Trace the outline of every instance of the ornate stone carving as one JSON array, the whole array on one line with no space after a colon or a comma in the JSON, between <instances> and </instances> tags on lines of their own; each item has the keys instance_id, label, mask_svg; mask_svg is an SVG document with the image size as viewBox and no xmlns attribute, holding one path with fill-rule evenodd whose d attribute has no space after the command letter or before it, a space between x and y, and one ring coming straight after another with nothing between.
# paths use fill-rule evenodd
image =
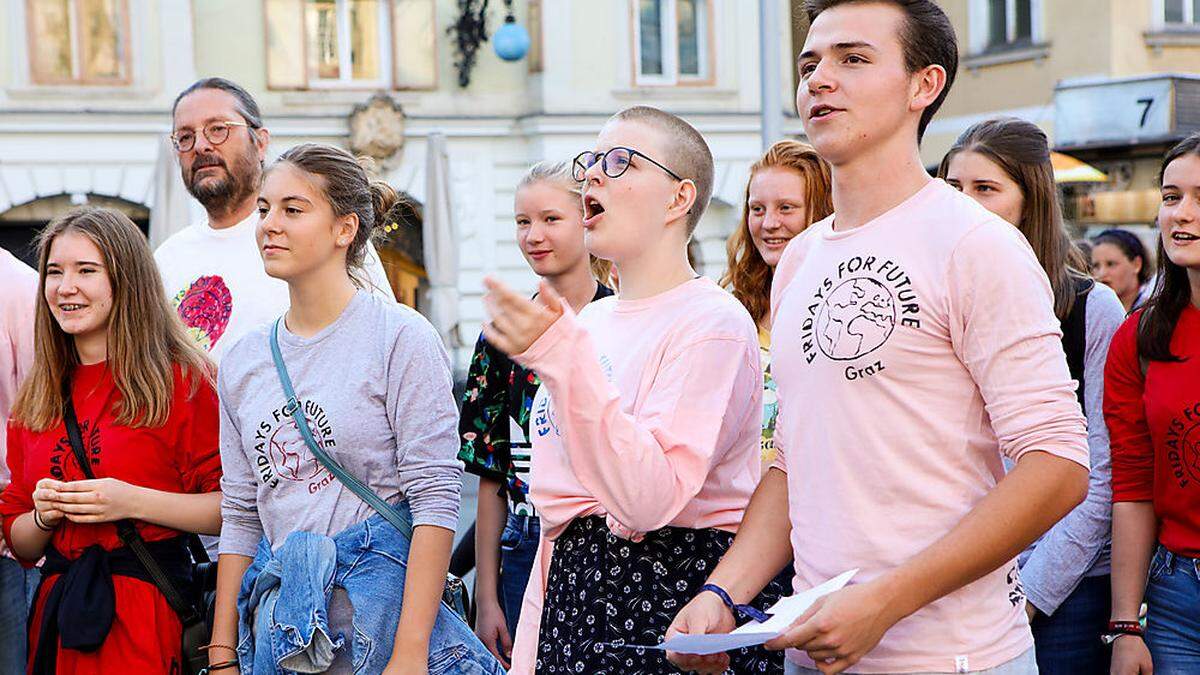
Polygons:
<instances>
[{"instance_id":1,"label":"ornate stone carving","mask_svg":"<svg viewBox=\"0 0 1200 675\"><path fill-rule=\"evenodd\" d=\"M382 94L375 94L364 104L356 105L349 117L350 137L350 148L354 153L371 157L380 162L393 158L402 149L405 142L405 118L401 106L389 96Z\"/></svg>"}]
</instances>

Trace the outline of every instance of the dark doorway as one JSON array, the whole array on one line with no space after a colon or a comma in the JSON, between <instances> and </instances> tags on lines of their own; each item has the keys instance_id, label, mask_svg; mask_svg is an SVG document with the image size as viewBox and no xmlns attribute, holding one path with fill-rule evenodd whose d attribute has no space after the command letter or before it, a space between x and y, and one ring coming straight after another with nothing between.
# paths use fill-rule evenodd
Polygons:
<instances>
[{"instance_id":1,"label":"dark doorway","mask_svg":"<svg viewBox=\"0 0 1200 675\"><path fill-rule=\"evenodd\" d=\"M36 267L36 236L50 221L77 206L78 198L64 194L43 198L14 207L0 215L0 246L32 267ZM112 208L126 214L143 233L149 234L149 209L140 204L117 198L98 195L86 195L85 204Z\"/></svg>"}]
</instances>

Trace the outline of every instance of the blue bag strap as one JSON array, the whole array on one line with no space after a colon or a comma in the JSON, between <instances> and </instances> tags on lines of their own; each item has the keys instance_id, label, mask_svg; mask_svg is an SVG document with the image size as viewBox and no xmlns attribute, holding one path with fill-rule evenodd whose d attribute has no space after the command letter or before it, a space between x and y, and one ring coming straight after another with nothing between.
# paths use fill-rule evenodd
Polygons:
<instances>
[{"instance_id":1,"label":"blue bag strap","mask_svg":"<svg viewBox=\"0 0 1200 675\"><path fill-rule=\"evenodd\" d=\"M389 522L406 538L411 540L412 534L411 520L405 518L393 507L357 478L346 470L316 443L296 397L292 383L282 357L278 341L278 330L283 317L279 317L273 325L270 335L270 344L272 355L282 389L287 399L285 412L291 416L307 446L320 463L342 483Z\"/></svg>"}]
</instances>

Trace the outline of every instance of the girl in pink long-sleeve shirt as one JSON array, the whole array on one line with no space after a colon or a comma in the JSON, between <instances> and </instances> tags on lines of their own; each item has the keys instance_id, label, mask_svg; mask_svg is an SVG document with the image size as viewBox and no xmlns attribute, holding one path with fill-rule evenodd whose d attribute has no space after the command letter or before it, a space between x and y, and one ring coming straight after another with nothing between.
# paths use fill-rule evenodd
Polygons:
<instances>
[{"instance_id":1,"label":"girl in pink long-sleeve shirt","mask_svg":"<svg viewBox=\"0 0 1200 675\"><path fill-rule=\"evenodd\" d=\"M589 251L617 264L622 296L593 302L576 317L544 285L536 303L490 281L488 340L540 375L544 385L533 402L530 434L532 441L531 497L540 514L543 536L518 626L511 673L659 673L672 671L662 652L638 648L659 643L675 613L700 587L732 541L760 473L761 379L756 328L746 309L714 283L697 276L686 260L686 244L712 189L712 159L703 138L682 120L652 108L634 108L618 114L601 130L596 150L576 158L576 178L583 182ZM781 656L755 648L732 656L738 673L782 672ZM783 592L777 582L752 604L762 609Z\"/></svg>"}]
</instances>

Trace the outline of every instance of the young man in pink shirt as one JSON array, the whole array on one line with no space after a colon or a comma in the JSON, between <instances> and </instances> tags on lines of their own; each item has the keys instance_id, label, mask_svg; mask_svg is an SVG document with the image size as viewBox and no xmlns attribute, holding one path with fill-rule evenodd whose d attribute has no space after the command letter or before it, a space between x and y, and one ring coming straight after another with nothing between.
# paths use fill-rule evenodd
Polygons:
<instances>
[{"instance_id":1,"label":"young man in pink shirt","mask_svg":"<svg viewBox=\"0 0 1200 675\"><path fill-rule=\"evenodd\" d=\"M1062 349L1048 281L1020 232L924 170L917 149L922 132L945 97L957 67L957 46L951 23L932 0L808 0L811 25L799 62L797 106L811 143L832 166L834 214L792 241L777 268L772 300L772 358L780 409L776 437L779 459L757 489L733 547L707 581L744 603L793 555L796 591L806 590L844 571L859 568L852 584L818 602L769 648L789 648L789 673L1037 673L1015 556L1082 500L1086 490L1088 453L1084 423ZM678 615L671 630L688 633L728 632L736 620L718 593L701 592ZM677 666L703 672L722 672L726 658L671 655ZM1001 456L1016 459L1016 468L1005 477Z\"/></svg>"},{"instance_id":2,"label":"young man in pink shirt","mask_svg":"<svg viewBox=\"0 0 1200 675\"><path fill-rule=\"evenodd\" d=\"M654 108L638 107L619 112L603 128L594 147L575 158L575 178L584 183L586 243L591 254L613 261L620 274L620 296L592 302L576 316L545 282L535 302L489 279L487 340L539 375L544 385L533 400L530 434L533 444L530 496L540 516L542 537L518 626L510 673L656 674L673 670L662 652L640 648L658 644L678 609L696 593L731 542L758 479L762 391L756 327L740 303L710 280L698 276L687 261L686 245L711 195L713 167L710 151L700 134L683 120ZM757 647L731 656L738 673L782 673L782 656ZM782 583L772 584L754 603L760 610L785 591Z\"/></svg>"}]
</instances>

